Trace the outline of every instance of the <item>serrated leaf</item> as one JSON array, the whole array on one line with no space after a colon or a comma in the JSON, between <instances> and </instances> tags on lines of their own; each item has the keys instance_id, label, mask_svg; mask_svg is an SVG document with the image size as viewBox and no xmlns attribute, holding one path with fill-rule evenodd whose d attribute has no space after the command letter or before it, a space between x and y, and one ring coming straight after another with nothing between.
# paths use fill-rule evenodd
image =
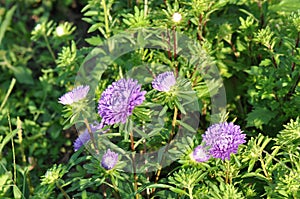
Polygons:
<instances>
[{"instance_id":1,"label":"serrated leaf","mask_svg":"<svg viewBox=\"0 0 300 199\"><path fill-rule=\"evenodd\" d=\"M247 123L246 127L250 127L254 126L260 129L262 129L262 125L267 124L270 120L276 116L276 113L267 109L268 108L256 107L252 112L247 115Z\"/></svg>"}]
</instances>

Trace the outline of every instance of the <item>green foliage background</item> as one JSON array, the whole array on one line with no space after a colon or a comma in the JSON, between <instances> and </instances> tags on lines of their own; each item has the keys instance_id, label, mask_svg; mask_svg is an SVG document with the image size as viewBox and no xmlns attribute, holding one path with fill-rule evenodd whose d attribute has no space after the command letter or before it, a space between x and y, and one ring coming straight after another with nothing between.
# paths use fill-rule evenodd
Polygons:
<instances>
[{"instance_id":1,"label":"green foliage background","mask_svg":"<svg viewBox=\"0 0 300 199\"><path fill-rule=\"evenodd\" d=\"M300 126L299 114L300 102L300 5L297 0L182 0L178 1L158 0L123 0L58 1L52 0L39 1L33 0L16 1L10 0L0 0L0 128L0 198L67 198L71 196L75 198L114 198L111 186L117 181L121 198L134 198L134 194L147 198L300 198L300 165L299 156ZM199 43L202 47L213 59L213 63L218 66L226 88L228 120L236 120L247 135L248 141L230 161L230 170L219 159L202 165L190 163L185 156L161 177L160 181L155 183L146 176L140 176L140 185L138 190L134 190L131 184L133 177L127 174L106 173L92 157L80 151L73 153L72 143L78 135L75 128L66 124L61 116L62 107L56 100L65 92L71 90L79 67L90 50L106 39L125 30L140 27L152 27L175 28ZM98 95L108 84L133 65L138 65L143 62L164 64L171 66L178 64L164 53L153 51L136 51L132 55L123 57L109 69L107 80L103 81L99 87ZM199 137L209 125L211 104L207 90L202 80L187 75L193 70L182 63L180 72L196 82L194 89L205 95L199 96L202 106L202 115L199 128ZM183 140L181 148L187 155L196 145L197 141ZM183 20L175 24L172 20L172 15L176 12L182 13ZM149 195L145 193L154 187L156 191ZM226 171L231 181L225 180ZM124 71L120 70L120 66L125 67Z\"/></svg>"}]
</instances>

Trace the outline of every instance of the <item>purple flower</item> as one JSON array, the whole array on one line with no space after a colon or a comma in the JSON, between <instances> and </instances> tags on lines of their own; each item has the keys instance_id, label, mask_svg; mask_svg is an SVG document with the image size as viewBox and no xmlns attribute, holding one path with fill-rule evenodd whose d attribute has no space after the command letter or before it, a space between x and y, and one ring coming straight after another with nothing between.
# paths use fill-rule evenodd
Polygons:
<instances>
[{"instance_id":1,"label":"purple flower","mask_svg":"<svg viewBox=\"0 0 300 199\"><path fill-rule=\"evenodd\" d=\"M240 126L225 122L223 123L215 124L209 127L206 132L202 135L205 146L209 148L209 153L215 158L220 158L225 161L225 158L229 160L230 158L230 154L233 153L237 153L238 147L241 144L245 143L245 134L242 134L242 131L240 130Z\"/></svg>"},{"instance_id":2,"label":"purple flower","mask_svg":"<svg viewBox=\"0 0 300 199\"><path fill-rule=\"evenodd\" d=\"M78 137L74 142L73 144L74 150L75 151L79 150L81 147L82 146L87 143L90 139L90 135L88 131L87 130L85 131L81 134Z\"/></svg>"},{"instance_id":3,"label":"purple flower","mask_svg":"<svg viewBox=\"0 0 300 199\"><path fill-rule=\"evenodd\" d=\"M90 139L90 135L87 128L86 128L84 132L78 136L79 137L75 140L73 144L74 150L75 151L79 150L81 147L82 146L87 143ZM94 133L98 130L102 129L102 125L96 122L92 123L94 124L90 124L90 128L92 133Z\"/></svg>"},{"instance_id":4,"label":"purple flower","mask_svg":"<svg viewBox=\"0 0 300 199\"><path fill-rule=\"evenodd\" d=\"M75 88L71 91L65 94L59 98L59 103L60 103L64 105L69 105L82 99L86 97L86 96L89 91L90 87L87 85L85 86L81 85Z\"/></svg>"},{"instance_id":5,"label":"purple flower","mask_svg":"<svg viewBox=\"0 0 300 199\"><path fill-rule=\"evenodd\" d=\"M111 125L120 122L124 124L129 116L132 114L134 108L138 105L142 104L145 98L146 91L141 91L141 85L138 84L137 80L129 79L121 79L116 82L113 82L102 94L99 100L98 109L98 113L102 118L102 123L104 124Z\"/></svg>"},{"instance_id":6,"label":"purple flower","mask_svg":"<svg viewBox=\"0 0 300 199\"><path fill-rule=\"evenodd\" d=\"M210 156L206 150L203 146L200 145L196 147L192 153L192 159L193 159L198 162L207 162L205 161L209 160Z\"/></svg>"},{"instance_id":7,"label":"purple flower","mask_svg":"<svg viewBox=\"0 0 300 199\"><path fill-rule=\"evenodd\" d=\"M152 87L157 90L166 92L170 91L171 87L175 85L176 81L175 77L173 72L168 71L160 74L152 81Z\"/></svg>"},{"instance_id":8,"label":"purple flower","mask_svg":"<svg viewBox=\"0 0 300 199\"><path fill-rule=\"evenodd\" d=\"M110 169L114 168L114 167L116 164L118 160L118 154L114 152L112 152L109 148L106 153L103 155L101 163L102 167L106 169L106 170L110 170Z\"/></svg>"}]
</instances>

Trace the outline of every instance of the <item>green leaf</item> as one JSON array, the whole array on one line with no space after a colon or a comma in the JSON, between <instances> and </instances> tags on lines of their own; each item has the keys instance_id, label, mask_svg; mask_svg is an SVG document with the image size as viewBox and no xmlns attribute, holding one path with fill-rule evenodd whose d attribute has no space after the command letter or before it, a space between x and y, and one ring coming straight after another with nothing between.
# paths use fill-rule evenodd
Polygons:
<instances>
[{"instance_id":1,"label":"green leaf","mask_svg":"<svg viewBox=\"0 0 300 199\"><path fill-rule=\"evenodd\" d=\"M32 84L30 85L34 84L34 82L32 76L32 71L28 68L17 66L19 67L13 67L12 69L16 78L19 83L26 84Z\"/></svg>"},{"instance_id":2,"label":"green leaf","mask_svg":"<svg viewBox=\"0 0 300 199\"><path fill-rule=\"evenodd\" d=\"M96 36L91 36L93 37L87 38L84 40L91 45L97 46L101 44L102 43L102 39L100 37Z\"/></svg>"},{"instance_id":3,"label":"green leaf","mask_svg":"<svg viewBox=\"0 0 300 199\"><path fill-rule=\"evenodd\" d=\"M19 188L15 185L14 187L13 185L13 190L14 198L16 199L20 199L22 196L22 194Z\"/></svg>"},{"instance_id":4,"label":"green leaf","mask_svg":"<svg viewBox=\"0 0 300 199\"><path fill-rule=\"evenodd\" d=\"M97 24L93 24L88 30L88 34L89 33L93 32L99 29L100 27L100 30L102 26L103 28L103 24L101 23L95 23Z\"/></svg>"},{"instance_id":5,"label":"green leaf","mask_svg":"<svg viewBox=\"0 0 300 199\"><path fill-rule=\"evenodd\" d=\"M198 130L195 129L191 126L179 120L176 120L177 123L182 126L189 131L194 133Z\"/></svg>"},{"instance_id":6,"label":"green leaf","mask_svg":"<svg viewBox=\"0 0 300 199\"><path fill-rule=\"evenodd\" d=\"M15 136L19 129L16 129L10 133L7 134L3 140L0 145L0 154L2 151L4 146Z\"/></svg>"},{"instance_id":7,"label":"green leaf","mask_svg":"<svg viewBox=\"0 0 300 199\"><path fill-rule=\"evenodd\" d=\"M248 170L248 172L251 172L253 168L256 161L256 159L251 159L249 163Z\"/></svg>"},{"instance_id":8,"label":"green leaf","mask_svg":"<svg viewBox=\"0 0 300 199\"><path fill-rule=\"evenodd\" d=\"M270 120L276 116L276 112L271 111L266 108L258 107L248 114L246 121L247 119L247 123L246 127L250 127L254 126L260 129L262 129L262 125L267 124Z\"/></svg>"},{"instance_id":9,"label":"green leaf","mask_svg":"<svg viewBox=\"0 0 300 199\"><path fill-rule=\"evenodd\" d=\"M249 177L250 178L255 177L259 179L264 181L269 182L269 181L264 175L257 173L250 172L252 173L247 173L242 176L242 178L248 178Z\"/></svg>"},{"instance_id":10,"label":"green leaf","mask_svg":"<svg viewBox=\"0 0 300 199\"><path fill-rule=\"evenodd\" d=\"M176 193L181 194L188 196L189 196L189 194L185 192L185 191L178 188L171 187L170 190Z\"/></svg>"},{"instance_id":11,"label":"green leaf","mask_svg":"<svg viewBox=\"0 0 300 199\"><path fill-rule=\"evenodd\" d=\"M269 9L275 11L279 11L283 12L281 11L291 12L296 11L300 9L300 5L298 0L282 0L276 5L277 4L273 5L271 5L270 4Z\"/></svg>"},{"instance_id":12,"label":"green leaf","mask_svg":"<svg viewBox=\"0 0 300 199\"><path fill-rule=\"evenodd\" d=\"M16 5L14 6L8 11L7 12L5 16L5 18L1 24L0 29L0 46L2 42L2 40L4 37L4 35L7 29L10 24L12 17L17 7Z\"/></svg>"},{"instance_id":13,"label":"green leaf","mask_svg":"<svg viewBox=\"0 0 300 199\"><path fill-rule=\"evenodd\" d=\"M0 176L0 187L3 187L9 179L11 177L11 173L9 172L7 172L3 174Z\"/></svg>"}]
</instances>

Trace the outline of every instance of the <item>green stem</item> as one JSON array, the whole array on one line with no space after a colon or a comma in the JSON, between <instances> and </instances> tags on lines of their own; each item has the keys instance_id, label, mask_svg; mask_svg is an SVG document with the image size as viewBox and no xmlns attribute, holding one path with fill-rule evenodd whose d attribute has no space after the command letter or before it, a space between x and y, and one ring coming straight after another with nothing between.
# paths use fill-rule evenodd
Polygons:
<instances>
[{"instance_id":1,"label":"green stem","mask_svg":"<svg viewBox=\"0 0 300 199\"><path fill-rule=\"evenodd\" d=\"M226 184L231 184L232 180L230 176L229 177L230 171L230 161L226 160L225 159L226 171L226 175L225 180Z\"/></svg>"},{"instance_id":2,"label":"green stem","mask_svg":"<svg viewBox=\"0 0 300 199\"><path fill-rule=\"evenodd\" d=\"M269 177L268 173L266 169L266 167L264 163L263 159L260 155L260 159L259 157L261 165L265 176L266 176L267 179L271 181Z\"/></svg>"},{"instance_id":3,"label":"green stem","mask_svg":"<svg viewBox=\"0 0 300 199\"><path fill-rule=\"evenodd\" d=\"M178 113L178 109L175 105L174 108L174 113L172 123L172 131L170 137L169 144L172 139L175 133L176 122Z\"/></svg>"},{"instance_id":4,"label":"green stem","mask_svg":"<svg viewBox=\"0 0 300 199\"><path fill-rule=\"evenodd\" d=\"M174 45L173 43L174 47L174 54L175 68L176 72L175 76L178 77L178 65L176 61L177 57L177 40L176 33L177 35L176 30L176 26L174 26L173 29Z\"/></svg>"},{"instance_id":5,"label":"green stem","mask_svg":"<svg viewBox=\"0 0 300 199\"><path fill-rule=\"evenodd\" d=\"M193 199L193 190L190 186L188 189L189 193L189 198L192 199Z\"/></svg>"},{"instance_id":6,"label":"green stem","mask_svg":"<svg viewBox=\"0 0 300 199\"><path fill-rule=\"evenodd\" d=\"M14 77L11 82L8 90L2 103L1 102L0 111L1 112L8 99L9 96L12 91L14 86L16 82L16 80Z\"/></svg>"},{"instance_id":7,"label":"green stem","mask_svg":"<svg viewBox=\"0 0 300 199\"><path fill-rule=\"evenodd\" d=\"M174 134L175 134L176 122L177 117L178 113L178 109L175 105L174 108L174 113L172 123L172 129L169 139L168 144L170 143L173 138ZM159 179L161 173L163 158L164 160L164 155L165 155L169 147L168 146L170 145L167 145L161 159L158 170L156 174L155 183L157 183ZM155 189L154 187L152 190L152 194L155 190Z\"/></svg>"},{"instance_id":8,"label":"green stem","mask_svg":"<svg viewBox=\"0 0 300 199\"><path fill-rule=\"evenodd\" d=\"M63 189L57 181L56 180L56 185L60 190L63 194L66 199L70 199L70 197L68 195Z\"/></svg>"},{"instance_id":9,"label":"green stem","mask_svg":"<svg viewBox=\"0 0 300 199\"><path fill-rule=\"evenodd\" d=\"M105 0L102 0L102 4L104 12L105 25L105 29L106 33L105 38L108 38L110 35L109 23L108 18L108 14L107 5Z\"/></svg>"},{"instance_id":10,"label":"green stem","mask_svg":"<svg viewBox=\"0 0 300 199\"><path fill-rule=\"evenodd\" d=\"M148 12L148 0L144 0L144 17L146 17Z\"/></svg>"},{"instance_id":11,"label":"green stem","mask_svg":"<svg viewBox=\"0 0 300 199\"><path fill-rule=\"evenodd\" d=\"M54 63L56 59L53 51L51 47L48 39L45 33L43 33L43 37L46 43L46 45L52 57L52 58L54 61Z\"/></svg>"},{"instance_id":12,"label":"green stem","mask_svg":"<svg viewBox=\"0 0 300 199\"><path fill-rule=\"evenodd\" d=\"M113 196L114 194L114 198L119 199L121 199L121 197L119 193L118 189L116 185L114 176L112 175L110 175L112 184L114 189Z\"/></svg>"},{"instance_id":13,"label":"green stem","mask_svg":"<svg viewBox=\"0 0 300 199\"><path fill-rule=\"evenodd\" d=\"M43 94L43 98L39 108L39 110L42 110L44 106L47 96L47 91L44 90ZM33 121L36 121L39 117L39 115L43 112L39 111L38 111L36 115L34 117Z\"/></svg>"},{"instance_id":14,"label":"green stem","mask_svg":"<svg viewBox=\"0 0 300 199\"><path fill-rule=\"evenodd\" d=\"M16 184L17 179L16 170L16 166L15 151L13 137L12 135L11 140L12 149L13 157L13 166L14 170L13 173L14 177L14 181L13 179L15 186ZM12 131L11 121L9 113L7 113L8 121L9 124L10 134L14 133Z\"/></svg>"},{"instance_id":15,"label":"green stem","mask_svg":"<svg viewBox=\"0 0 300 199\"><path fill-rule=\"evenodd\" d=\"M135 153L134 140L133 133L131 130L130 135L131 146L132 156L132 161L134 176L134 191L137 192L138 188L138 183L137 185L138 178L136 172L135 158L134 151ZM135 196L136 199L139 199L139 195L137 193Z\"/></svg>"},{"instance_id":16,"label":"green stem","mask_svg":"<svg viewBox=\"0 0 300 199\"><path fill-rule=\"evenodd\" d=\"M20 146L20 148L22 159L23 164L27 163L26 162L26 157L23 144L21 143L23 143L22 128L22 123L19 117L17 117L17 126L18 132L17 130L19 144Z\"/></svg>"}]
</instances>

